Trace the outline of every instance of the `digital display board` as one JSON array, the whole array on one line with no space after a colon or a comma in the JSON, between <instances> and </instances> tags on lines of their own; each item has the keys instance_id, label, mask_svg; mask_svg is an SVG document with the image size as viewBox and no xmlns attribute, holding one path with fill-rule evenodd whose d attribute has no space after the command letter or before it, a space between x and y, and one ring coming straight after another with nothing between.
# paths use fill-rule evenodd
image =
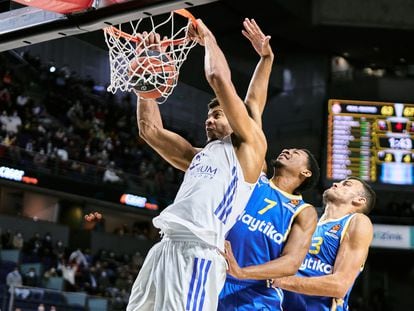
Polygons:
<instances>
[{"instance_id":1,"label":"digital display board","mask_svg":"<svg viewBox=\"0 0 414 311\"><path fill-rule=\"evenodd\" d=\"M330 181L340 180L350 176L356 176L368 182L380 184L401 185L414 185L414 104L403 103L362 101L331 99L328 103L326 177Z\"/></svg>"}]
</instances>

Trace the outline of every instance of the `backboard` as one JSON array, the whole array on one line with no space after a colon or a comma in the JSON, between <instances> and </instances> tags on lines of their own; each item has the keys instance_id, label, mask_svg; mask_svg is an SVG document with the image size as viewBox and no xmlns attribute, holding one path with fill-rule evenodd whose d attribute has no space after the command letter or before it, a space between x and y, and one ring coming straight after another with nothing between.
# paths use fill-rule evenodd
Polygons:
<instances>
[{"instance_id":1,"label":"backboard","mask_svg":"<svg viewBox=\"0 0 414 311\"><path fill-rule=\"evenodd\" d=\"M180 9L201 5L217 1L218 0L198 0L186 1L180 0L176 1L166 0L104 0L98 1L91 1L90 5L87 9L68 14L65 14L49 11L39 8L22 5L10 0L9 10L0 13L0 52L49 40L95 31L111 25L116 25L147 16L154 16ZM21 4L25 1L18 0Z\"/></svg>"}]
</instances>

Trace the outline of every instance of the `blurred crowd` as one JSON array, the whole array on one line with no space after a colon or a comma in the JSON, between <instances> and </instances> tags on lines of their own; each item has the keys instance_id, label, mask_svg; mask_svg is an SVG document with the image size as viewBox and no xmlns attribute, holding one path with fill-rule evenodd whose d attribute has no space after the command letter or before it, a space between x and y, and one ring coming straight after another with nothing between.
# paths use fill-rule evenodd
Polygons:
<instances>
[{"instance_id":1,"label":"blurred crowd","mask_svg":"<svg viewBox=\"0 0 414 311\"><path fill-rule=\"evenodd\" d=\"M21 251L21 260L6 275L6 286L16 286L45 287L51 277L61 277L64 281L62 290L75 292L77 291L84 292L90 295L105 297L110 300L110 310L125 310L133 282L145 258L138 252L131 254L117 254L111 250L101 250L93 255L89 249L68 249L61 240L55 239L49 232L42 236L37 233L25 240L21 232L13 232L7 230L1 233L0 241L1 241L0 249L16 249ZM29 268L26 272L21 272L20 265L28 263L41 263L41 269ZM17 295L24 298L29 296L29 290L21 289ZM143 235L142 239L147 238Z\"/></svg>"},{"instance_id":2,"label":"blurred crowd","mask_svg":"<svg viewBox=\"0 0 414 311\"><path fill-rule=\"evenodd\" d=\"M28 53L23 53L19 65L12 63L5 53L0 56L0 158L8 159L11 163L20 167L33 167L38 170L80 179L123 185L127 185L138 178L143 191L150 196L173 197L182 174L175 170L157 155L139 138L136 127L135 101L130 94L119 98L108 92L102 87L97 87L92 79L79 77L67 67L61 68L51 71L50 67L42 64L38 58L31 57Z\"/></svg>"}]
</instances>

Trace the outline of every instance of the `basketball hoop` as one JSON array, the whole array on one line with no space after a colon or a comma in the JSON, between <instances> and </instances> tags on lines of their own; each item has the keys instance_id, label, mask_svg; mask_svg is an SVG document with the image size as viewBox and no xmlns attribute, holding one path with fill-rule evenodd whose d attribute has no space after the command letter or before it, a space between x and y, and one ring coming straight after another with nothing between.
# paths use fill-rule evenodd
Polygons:
<instances>
[{"instance_id":1,"label":"basketball hoop","mask_svg":"<svg viewBox=\"0 0 414 311\"><path fill-rule=\"evenodd\" d=\"M104 28L105 39L109 49L109 54L111 77L111 83L107 90L113 93L119 90L126 92L134 91L142 98L155 98L159 104L164 103L177 84L180 67L186 59L189 52L197 43L188 38L188 29L191 23L196 24L195 18L185 8L171 12L167 17L160 21L156 21L154 16L150 16L131 22L125 26L111 26ZM167 37L168 39L161 41L159 46L147 45L144 38L140 36L145 30L148 35L156 33L160 34L161 38ZM121 27L128 28L125 32Z\"/></svg>"}]
</instances>

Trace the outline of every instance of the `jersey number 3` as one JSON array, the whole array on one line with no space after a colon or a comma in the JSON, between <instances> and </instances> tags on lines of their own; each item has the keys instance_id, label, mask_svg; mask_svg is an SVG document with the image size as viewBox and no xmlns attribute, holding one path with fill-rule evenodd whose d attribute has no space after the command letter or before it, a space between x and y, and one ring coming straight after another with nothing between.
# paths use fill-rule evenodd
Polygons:
<instances>
[{"instance_id":1,"label":"jersey number 3","mask_svg":"<svg viewBox=\"0 0 414 311\"><path fill-rule=\"evenodd\" d=\"M320 252L320 248L323 242L323 238L321 237L314 237L313 239L312 237L311 249L310 247L309 253L315 255L319 253Z\"/></svg>"}]
</instances>

